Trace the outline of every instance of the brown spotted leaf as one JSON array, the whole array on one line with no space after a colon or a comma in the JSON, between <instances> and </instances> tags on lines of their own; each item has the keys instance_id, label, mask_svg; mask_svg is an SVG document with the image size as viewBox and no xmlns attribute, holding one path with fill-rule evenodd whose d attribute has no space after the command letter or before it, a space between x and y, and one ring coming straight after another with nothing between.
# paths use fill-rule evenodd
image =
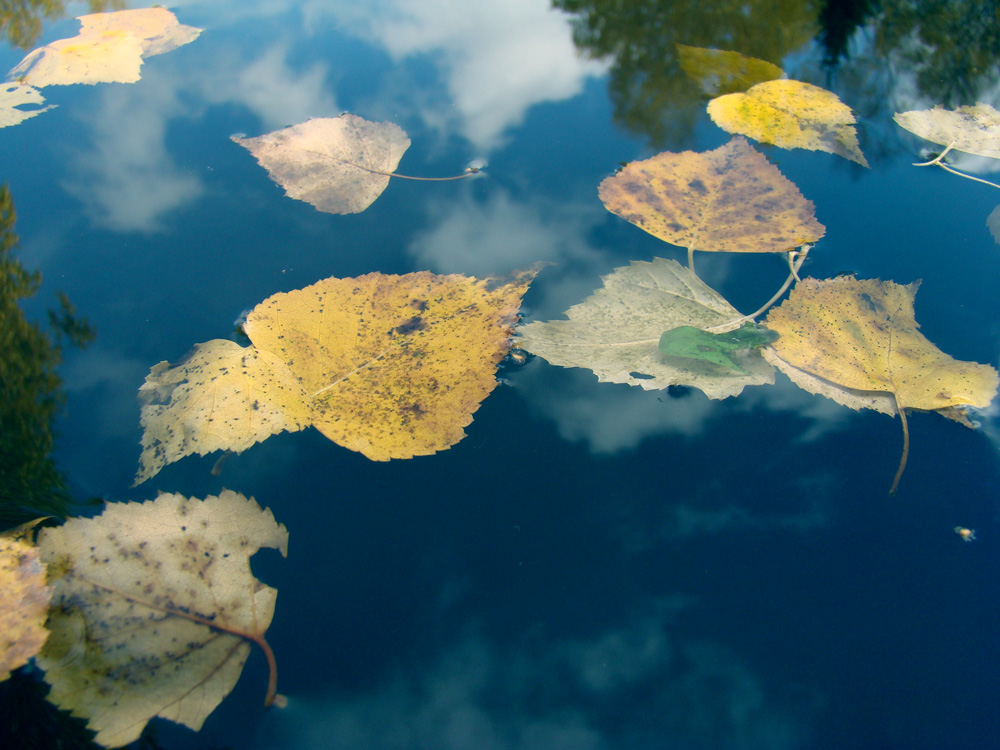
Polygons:
<instances>
[{"instance_id":1,"label":"brown spotted leaf","mask_svg":"<svg viewBox=\"0 0 1000 750\"><path fill-rule=\"evenodd\" d=\"M155 501L109 504L99 517L71 519L61 527L42 530L38 544L55 588L48 625L51 634L38 659L52 688L48 699L76 716L87 718L97 742L112 748L137 740L147 721L158 715L196 730L236 684L253 642L263 647L272 671L266 702L275 700L275 660L263 637L273 615L277 591L259 582L250 571L249 557L262 547L274 548L286 555L288 534L268 510L232 491L202 500L161 493Z\"/></svg>"},{"instance_id":2,"label":"brown spotted leaf","mask_svg":"<svg viewBox=\"0 0 1000 750\"><path fill-rule=\"evenodd\" d=\"M742 138L735 138L727 144L710 152L665 152L646 160L633 162L600 184L599 195L607 209L666 242L695 250L731 252L784 252L822 237L826 230L815 218L813 204L773 165Z\"/></svg>"}]
</instances>

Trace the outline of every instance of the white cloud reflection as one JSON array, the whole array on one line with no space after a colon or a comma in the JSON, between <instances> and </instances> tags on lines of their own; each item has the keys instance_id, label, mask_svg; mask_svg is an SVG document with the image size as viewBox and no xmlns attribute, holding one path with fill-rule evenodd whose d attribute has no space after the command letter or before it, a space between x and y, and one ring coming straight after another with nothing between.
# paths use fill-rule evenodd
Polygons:
<instances>
[{"instance_id":1,"label":"white cloud reflection","mask_svg":"<svg viewBox=\"0 0 1000 750\"><path fill-rule=\"evenodd\" d=\"M795 705L769 688L728 647L676 635L671 624L685 605L676 599L665 599L653 614L637 616L589 638L504 646L475 633L464 636L428 665L400 669L370 690L356 697L290 698L288 709L274 713L266 731L274 737L264 747L309 749L337 747L383 749L434 748L441 750L540 750L683 747L781 750L802 746L818 702L812 698Z\"/></svg>"}]
</instances>

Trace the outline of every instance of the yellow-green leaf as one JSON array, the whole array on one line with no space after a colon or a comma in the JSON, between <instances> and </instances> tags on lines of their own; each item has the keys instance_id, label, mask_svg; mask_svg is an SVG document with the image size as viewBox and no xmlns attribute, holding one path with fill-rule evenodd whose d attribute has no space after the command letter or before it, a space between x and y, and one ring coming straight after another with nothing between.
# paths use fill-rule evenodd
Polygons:
<instances>
[{"instance_id":1,"label":"yellow-green leaf","mask_svg":"<svg viewBox=\"0 0 1000 750\"><path fill-rule=\"evenodd\" d=\"M7 679L11 671L23 665L41 649L49 633L44 626L53 589L46 586L45 568L39 558L39 550L30 542L29 533L37 520L0 534L0 681Z\"/></svg>"},{"instance_id":2,"label":"yellow-green leaf","mask_svg":"<svg viewBox=\"0 0 1000 750\"><path fill-rule=\"evenodd\" d=\"M678 57L681 68L690 77L697 82L705 93L713 97L725 94L745 91L756 84L766 81L786 77L782 69L770 62L731 51L703 48L677 44Z\"/></svg>"},{"instance_id":3,"label":"yellow-green leaf","mask_svg":"<svg viewBox=\"0 0 1000 750\"><path fill-rule=\"evenodd\" d=\"M799 148L824 151L844 157L867 167L868 163L860 150L854 126L856 121L849 107L843 104L834 93L804 82L788 80L772 80L754 86L744 93L728 94L709 101L708 113L717 125L728 132L745 135L761 142L770 143L783 148Z\"/></svg>"},{"instance_id":4,"label":"yellow-green leaf","mask_svg":"<svg viewBox=\"0 0 1000 750\"><path fill-rule=\"evenodd\" d=\"M48 698L61 708L88 719L88 727L97 733L96 742L114 748L136 740L148 720L157 716L181 723L197 731L207 717L236 684L253 642L263 647L272 671L265 703L275 699L276 676L274 658L263 636L273 615L277 591L259 582L250 571L249 557L262 547L274 548L286 555L288 534L269 511L228 490L203 500L161 493L154 502L109 504L99 517L70 519L63 527L42 530L38 543L55 587L49 622L51 636L37 659L52 689Z\"/></svg>"},{"instance_id":5,"label":"yellow-green leaf","mask_svg":"<svg viewBox=\"0 0 1000 750\"><path fill-rule=\"evenodd\" d=\"M598 195L609 210L662 240L694 250L736 252L784 252L806 243L816 242L825 232L825 227L816 221L812 202L804 198L795 185L743 138L735 138L727 144L710 152L664 152L646 160L633 162L601 183Z\"/></svg>"}]
</instances>

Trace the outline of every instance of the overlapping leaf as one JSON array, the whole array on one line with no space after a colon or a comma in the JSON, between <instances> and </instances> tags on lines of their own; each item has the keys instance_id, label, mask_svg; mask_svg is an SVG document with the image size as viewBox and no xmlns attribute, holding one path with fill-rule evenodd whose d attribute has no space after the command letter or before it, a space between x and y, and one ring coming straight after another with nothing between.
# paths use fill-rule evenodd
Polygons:
<instances>
[{"instance_id":1,"label":"overlapping leaf","mask_svg":"<svg viewBox=\"0 0 1000 750\"><path fill-rule=\"evenodd\" d=\"M46 586L45 568L39 558L39 551L28 539L29 530L38 522L32 522L0 535L0 681L7 679L11 671L23 665L41 649L49 633L44 626L53 589Z\"/></svg>"},{"instance_id":2,"label":"overlapping leaf","mask_svg":"<svg viewBox=\"0 0 1000 750\"><path fill-rule=\"evenodd\" d=\"M397 276L374 273L357 278L327 279L304 289L273 295L248 314L244 329L254 345L246 349L226 340L199 345L186 359L171 368L166 362L155 365L139 393L142 398L143 450L136 483L146 480L166 464L189 454L225 449L238 452L276 432L313 425L334 442L377 460L427 455L447 448L461 440L476 408L495 386L495 367L508 351L510 332L522 297L535 273L528 271L507 282L425 272Z\"/></svg>"},{"instance_id":3,"label":"overlapping leaf","mask_svg":"<svg viewBox=\"0 0 1000 750\"><path fill-rule=\"evenodd\" d=\"M712 100L708 105L708 113L717 125L728 132L740 134L784 148L799 148L824 151L842 156L867 167L868 163L860 150L854 126L856 121L850 109L834 93L804 82L788 80L772 80L755 85L744 93L727 94Z\"/></svg>"},{"instance_id":4,"label":"overlapping leaf","mask_svg":"<svg viewBox=\"0 0 1000 750\"><path fill-rule=\"evenodd\" d=\"M53 42L30 53L8 73L8 78L40 87L49 85L90 84L105 82L134 82L139 80L143 57L161 54L193 41L201 33L200 29L179 24L174 14L162 7L80 15L81 30L78 36Z\"/></svg>"},{"instance_id":5,"label":"overlapping leaf","mask_svg":"<svg viewBox=\"0 0 1000 750\"><path fill-rule=\"evenodd\" d=\"M665 152L646 160L633 162L601 183L598 195L609 210L662 240L694 250L736 252L784 252L803 244L814 242L825 234L825 228L815 220L813 203L804 198L795 185L743 138L735 138L727 144L710 152Z\"/></svg>"},{"instance_id":6,"label":"overlapping leaf","mask_svg":"<svg viewBox=\"0 0 1000 750\"><path fill-rule=\"evenodd\" d=\"M772 63L731 51L695 47L677 44L679 64L686 74L697 82L705 93L713 97L725 94L744 91L761 82L785 77L784 71Z\"/></svg>"},{"instance_id":7,"label":"overlapping leaf","mask_svg":"<svg viewBox=\"0 0 1000 750\"><path fill-rule=\"evenodd\" d=\"M321 211L336 214L358 213L364 210L382 194L389 182L391 176L411 142L402 128L390 122L371 122L352 114L344 114L334 118L315 118L303 123L253 138L233 136L232 140L250 151L272 179L284 188L288 196L308 203Z\"/></svg>"},{"instance_id":8,"label":"overlapping leaf","mask_svg":"<svg viewBox=\"0 0 1000 750\"><path fill-rule=\"evenodd\" d=\"M674 261L656 257L653 262L635 261L604 278L604 286L587 299L566 311L567 320L532 322L518 329L520 347L556 365L592 369L601 382L627 383L647 390L662 389L675 384L696 386L714 400L738 395L745 386L773 383L773 370L754 348L731 352L742 372L707 361L662 355L658 347L663 332L683 325L704 329L725 324L740 318L740 313L690 271Z\"/></svg>"},{"instance_id":9,"label":"overlapping leaf","mask_svg":"<svg viewBox=\"0 0 1000 750\"><path fill-rule=\"evenodd\" d=\"M920 110L894 114L894 120L900 126L926 140L963 152L1000 159L1000 112L985 102L971 106L962 106L954 110L948 110L940 105L928 110Z\"/></svg>"},{"instance_id":10,"label":"overlapping leaf","mask_svg":"<svg viewBox=\"0 0 1000 750\"><path fill-rule=\"evenodd\" d=\"M904 409L941 410L947 417L955 407L985 408L997 393L998 373L988 365L955 360L938 349L919 332L914 316L913 301L917 286L841 277L828 280L803 279L781 306L770 311L765 323L781 336L764 355L802 388L829 397L851 408L869 408L903 417L904 441L903 456L892 489L896 487L905 465L908 443Z\"/></svg>"},{"instance_id":11,"label":"overlapping leaf","mask_svg":"<svg viewBox=\"0 0 1000 750\"><path fill-rule=\"evenodd\" d=\"M148 720L158 715L198 730L206 718L237 682L253 641L264 647L272 671L267 701L275 699L274 658L263 636L273 616L277 592L256 579L250 571L249 557L262 547L272 547L286 555L288 533L269 512L237 493L226 491L203 500L161 493L154 502L109 504L101 517L71 519L63 527L43 530L38 541L43 561L47 564L55 586L49 623L51 635L38 659L52 688L48 698L62 708L87 719L98 743L114 748L136 740Z\"/></svg>"}]
</instances>

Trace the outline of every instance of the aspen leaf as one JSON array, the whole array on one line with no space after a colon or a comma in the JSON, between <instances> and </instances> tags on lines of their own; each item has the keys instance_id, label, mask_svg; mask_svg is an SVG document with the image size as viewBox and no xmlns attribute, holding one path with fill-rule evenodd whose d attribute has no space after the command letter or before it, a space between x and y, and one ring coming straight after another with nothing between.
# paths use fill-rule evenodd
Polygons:
<instances>
[{"instance_id":1,"label":"aspen leaf","mask_svg":"<svg viewBox=\"0 0 1000 750\"><path fill-rule=\"evenodd\" d=\"M119 82L126 83L139 81L143 57L161 54L193 41L200 33L200 29L179 24L174 14L162 7L80 15L81 31L76 37L59 40L32 51L8 73L8 79L39 86Z\"/></svg>"},{"instance_id":2,"label":"aspen leaf","mask_svg":"<svg viewBox=\"0 0 1000 750\"><path fill-rule=\"evenodd\" d=\"M757 84L744 93L732 93L714 99L708 103L708 113L717 125L728 132L745 135L761 142L770 143L783 148L799 148L824 151L838 155L867 167L868 163L859 148L854 125L855 119L850 109L832 92L804 82L788 80L773 80Z\"/></svg>"},{"instance_id":3,"label":"aspen leaf","mask_svg":"<svg viewBox=\"0 0 1000 750\"><path fill-rule=\"evenodd\" d=\"M703 92L713 97L729 93L745 91L757 83L786 77L784 71L772 63L733 51L693 47L677 43L678 60L682 70L702 88Z\"/></svg>"},{"instance_id":4,"label":"aspen leaf","mask_svg":"<svg viewBox=\"0 0 1000 750\"><path fill-rule=\"evenodd\" d=\"M892 489L894 491L904 468L908 449L908 430L905 419L905 409L945 411L957 407L985 408L997 393L998 373L988 365L958 361L939 350L919 332L912 306L918 283L908 285L846 277L826 280L805 279L795 287L785 302L767 315L766 325L781 335L766 356L800 386L822 394L852 408L872 408L887 413L900 413L904 432L904 452ZM896 409L887 412L888 402L883 398L875 398L879 393L891 395ZM817 378L827 383L822 390L812 388ZM814 377L804 378L786 365ZM858 397L871 398L870 406Z\"/></svg>"},{"instance_id":5,"label":"aspen leaf","mask_svg":"<svg viewBox=\"0 0 1000 750\"><path fill-rule=\"evenodd\" d=\"M363 211L381 195L410 143L406 133L392 122L371 122L351 113L332 118L315 118L303 123L253 138L232 136L233 141L249 150L273 180L283 187L289 197L304 201L321 211L336 214L358 213Z\"/></svg>"},{"instance_id":6,"label":"aspen leaf","mask_svg":"<svg viewBox=\"0 0 1000 750\"><path fill-rule=\"evenodd\" d=\"M773 370L761 357L759 351L747 347L742 351L732 350L732 361L741 371L715 363L681 356L664 356L658 347L665 331L685 326L703 329L719 326L740 318L740 313L690 271L673 260L657 258L652 262L635 261L605 277L603 287L585 300L566 311L567 320L537 321L518 328L518 345L557 366L590 368L601 382L625 383L648 390L662 389L677 384L698 387L714 400L738 395L746 385L773 384Z\"/></svg>"},{"instance_id":7,"label":"aspen leaf","mask_svg":"<svg viewBox=\"0 0 1000 750\"><path fill-rule=\"evenodd\" d=\"M27 85L8 82L0 85L0 127L6 127L18 124L57 105L52 105L26 110L19 108L23 105L42 105L45 100L37 89Z\"/></svg>"},{"instance_id":8,"label":"aspen leaf","mask_svg":"<svg viewBox=\"0 0 1000 750\"><path fill-rule=\"evenodd\" d=\"M356 278L330 278L300 290L273 295L249 312L244 328L253 345L247 349L223 340L202 344L174 368L163 362L153 368L142 390L143 451L136 483L146 480L164 465L185 455L226 449L238 452L280 430L295 430L311 425L338 444L377 460L429 455L459 442L478 405L496 387L495 367L509 350L509 339L521 298L536 273L532 269L506 281L422 272L399 276L374 273Z\"/></svg>"},{"instance_id":9,"label":"aspen leaf","mask_svg":"<svg viewBox=\"0 0 1000 750\"><path fill-rule=\"evenodd\" d=\"M735 138L727 144L710 152L665 152L646 160L633 162L601 183L598 194L607 209L662 240L694 250L734 252L784 252L803 244L814 242L825 234L825 228L815 220L813 203L804 198L795 185L743 138Z\"/></svg>"},{"instance_id":10,"label":"aspen leaf","mask_svg":"<svg viewBox=\"0 0 1000 750\"><path fill-rule=\"evenodd\" d=\"M38 659L52 688L48 700L77 716L87 718L97 743L114 748L136 740L147 722L157 715L198 730L207 717L236 684L253 642L263 647L271 672L266 704L275 700L276 662L263 636L273 616L277 592L252 576L248 559L261 547L275 548L286 555L288 533L268 511L235 492L227 491L203 500L162 493L154 501L109 504L101 515L93 519L73 518L61 527L42 530L38 543L55 587L48 624L51 634Z\"/></svg>"},{"instance_id":11,"label":"aspen leaf","mask_svg":"<svg viewBox=\"0 0 1000 750\"><path fill-rule=\"evenodd\" d=\"M988 104L980 103L973 106L962 106L952 111L938 105L931 109L896 113L893 118L895 122L905 129L928 141L967 153L1000 159L1000 112Z\"/></svg>"},{"instance_id":12,"label":"aspen leaf","mask_svg":"<svg viewBox=\"0 0 1000 750\"><path fill-rule=\"evenodd\" d=\"M7 679L11 671L27 663L42 647L49 635L44 626L52 591L46 584L45 568L39 559L39 550L29 542L30 530L37 524L37 520L0 534L0 681Z\"/></svg>"}]
</instances>

